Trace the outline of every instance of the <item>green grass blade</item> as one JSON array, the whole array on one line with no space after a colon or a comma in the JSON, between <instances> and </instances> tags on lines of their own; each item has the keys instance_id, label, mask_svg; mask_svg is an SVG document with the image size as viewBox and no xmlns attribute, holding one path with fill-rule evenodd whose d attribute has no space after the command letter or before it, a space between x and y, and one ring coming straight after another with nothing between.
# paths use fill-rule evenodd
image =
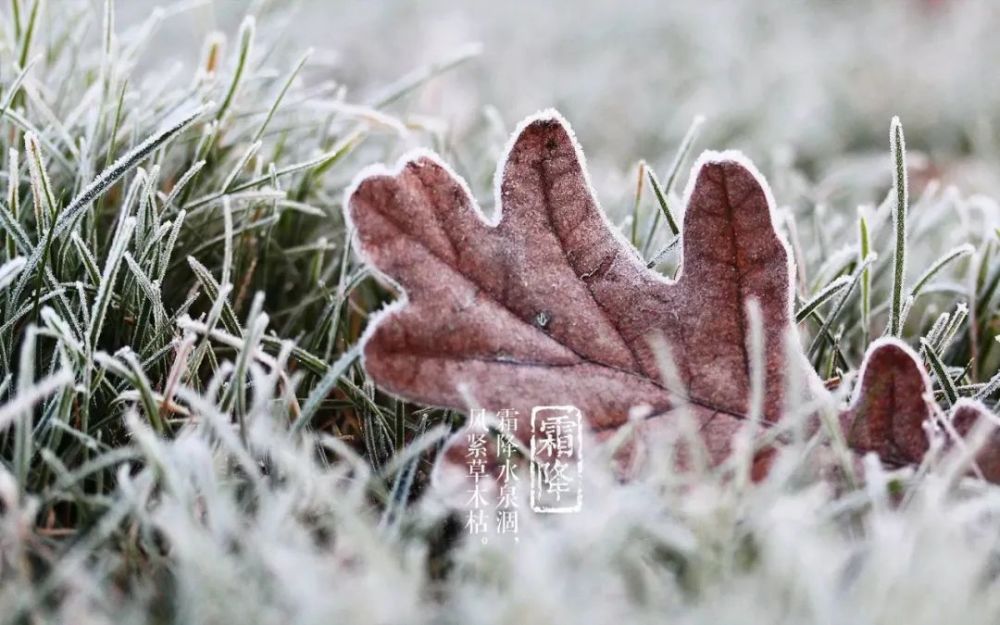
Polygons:
<instances>
[{"instance_id":1,"label":"green grass blade","mask_svg":"<svg viewBox=\"0 0 1000 625\"><path fill-rule=\"evenodd\" d=\"M898 117L893 117L890 130L890 143L893 160L893 179L896 201L893 213L893 222L895 234L895 243L893 261L893 274L892 293L889 328L889 335L897 337L901 335L903 322L902 315L906 262L906 216L908 205L908 183L905 156L905 140L902 127Z\"/></svg>"}]
</instances>

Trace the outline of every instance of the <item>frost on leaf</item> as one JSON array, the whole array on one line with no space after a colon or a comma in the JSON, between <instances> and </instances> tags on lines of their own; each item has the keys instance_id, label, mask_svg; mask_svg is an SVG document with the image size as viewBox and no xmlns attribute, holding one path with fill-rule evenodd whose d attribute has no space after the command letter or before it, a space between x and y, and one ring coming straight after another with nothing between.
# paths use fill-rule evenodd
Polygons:
<instances>
[{"instance_id":1,"label":"frost on leaf","mask_svg":"<svg viewBox=\"0 0 1000 625\"><path fill-rule=\"evenodd\" d=\"M933 391L929 377L913 351L897 339L883 339L873 344L866 355L861 370L860 381L850 408L841 415L841 422L848 445L857 452L875 452L884 463L896 466L920 462L929 449L928 429L933 427L934 407L930 402ZM944 418L950 421L950 427L944 427L944 434L950 447L970 435L982 420L987 432L985 442L978 450L974 459L980 474L990 481L1000 482L1000 435L995 426L995 419L981 402L961 398Z\"/></svg>"},{"instance_id":2,"label":"frost on leaf","mask_svg":"<svg viewBox=\"0 0 1000 625\"><path fill-rule=\"evenodd\" d=\"M468 397L487 410L515 409L523 420L522 437L533 406L571 404L580 408L594 432L607 433L624 424L632 407L647 406L654 417L667 414L679 401L666 387L651 345L660 340L670 346L688 402L714 460L726 457L732 435L747 415L750 381L746 312L748 300L758 302L763 324L765 379L763 422L774 422L781 416L786 372L805 363L789 362L784 345L792 326L790 254L773 226L771 193L753 166L737 153L705 153L696 165L684 218L682 272L675 282L647 269L638 254L610 224L595 200L579 149L567 124L554 112L527 120L517 133L499 173L497 217L491 222L480 212L463 181L433 155L423 154L406 160L394 171L367 172L357 183L347 202L348 217L356 233L356 245L363 259L401 287L406 296L372 320L363 342L364 367L382 389L422 404L468 409Z\"/></svg>"},{"instance_id":3,"label":"frost on leaf","mask_svg":"<svg viewBox=\"0 0 1000 625\"><path fill-rule=\"evenodd\" d=\"M956 403L951 413L951 425L957 435L964 437L974 438L975 428L982 427L986 428L987 436L983 445L978 450L975 456L975 464L981 475L988 480L995 483L1000 483L1000 430L998 430L996 417L979 401L963 398Z\"/></svg>"},{"instance_id":4,"label":"frost on leaf","mask_svg":"<svg viewBox=\"0 0 1000 625\"><path fill-rule=\"evenodd\" d=\"M748 415L751 381L747 311L750 300L759 307L763 333L764 391L763 424L776 423L785 402L784 376L796 366L812 381L816 379L801 353L789 355L783 346L792 329L790 253L774 227L771 193L753 166L737 153L705 153L694 167L684 216L682 271L675 282L647 269L635 249L622 238L599 209L571 130L556 113L528 119L514 138L498 176L497 217L490 221L480 212L463 181L433 155L423 154L405 160L396 170L369 171L358 180L345 205L363 259L404 290L404 298L373 318L364 337L363 353L365 369L382 389L418 403L468 410L470 400L489 411L515 410L523 423L515 433L524 439L534 405L576 405L598 437L608 436L628 420L631 408L646 407L650 417L640 425L639 434L653 430L682 403L694 418L714 462L727 457L733 436ZM929 448L927 429L933 421L930 380L915 354L895 338L875 342L866 355L854 399L839 419L849 446L858 453L874 452L890 466L919 462ZM962 399L949 415L951 439L964 437L989 414L981 404ZM975 458L982 475L1000 482L1000 434L993 432ZM654 345L668 344L683 388L669 392L659 370ZM754 460L752 475L763 478L773 461L774 449L763 449ZM461 451L453 446L452 459L461 462Z\"/></svg>"},{"instance_id":5,"label":"frost on leaf","mask_svg":"<svg viewBox=\"0 0 1000 625\"><path fill-rule=\"evenodd\" d=\"M866 355L860 373L860 380L851 406L842 418L846 438L849 446L860 452L874 451L886 462L897 464L919 462L928 449L928 439L923 426L932 413L928 401L930 384L924 369L908 346L896 340L886 339L874 343Z\"/></svg>"}]
</instances>

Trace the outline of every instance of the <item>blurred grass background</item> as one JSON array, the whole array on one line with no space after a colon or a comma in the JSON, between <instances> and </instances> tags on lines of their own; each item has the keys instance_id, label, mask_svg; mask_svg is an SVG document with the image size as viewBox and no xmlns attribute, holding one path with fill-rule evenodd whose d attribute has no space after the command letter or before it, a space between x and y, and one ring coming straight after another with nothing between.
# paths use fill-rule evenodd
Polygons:
<instances>
[{"instance_id":1,"label":"blurred grass background","mask_svg":"<svg viewBox=\"0 0 1000 625\"><path fill-rule=\"evenodd\" d=\"M507 127L539 108L556 107L569 118L586 145L597 182L615 177L639 155L663 167L695 114L707 115L702 145L743 149L758 162L790 158L822 175L842 165L844 153L877 155L880 173L887 175L884 153L889 118L898 114L906 126L910 148L927 153L937 171L971 191L995 191L1000 185L997 169L997 125L1000 121L1000 82L991 79L1000 49L1000 7L989 0L869 0L784 2L780 0L733 0L726 3L576 0L541 2L496 2L305 0L284 20L289 40L316 47L330 77L350 87L355 98L398 77L402 70L431 64L472 42L483 44L480 57L421 90L407 109L442 119L456 136L483 122L484 109L494 110ZM162 30L159 63L198 51L184 41L198 41L213 28L231 32L248 3L223 0L184 13ZM156 0L137 0L121 6L123 21L145 15Z\"/></svg>"}]
</instances>

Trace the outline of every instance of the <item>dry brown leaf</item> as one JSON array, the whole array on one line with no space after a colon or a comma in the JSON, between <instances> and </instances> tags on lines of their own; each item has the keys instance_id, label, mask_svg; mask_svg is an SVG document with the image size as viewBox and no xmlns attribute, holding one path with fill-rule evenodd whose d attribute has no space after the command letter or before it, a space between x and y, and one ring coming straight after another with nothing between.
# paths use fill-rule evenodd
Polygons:
<instances>
[{"instance_id":1,"label":"dry brown leaf","mask_svg":"<svg viewBox=\"0 0 1000 625\"><path fill-rule=\"evenodd\" d=\"M660 337L670 346L687 396L713 457L725 456L732 434L747 414L750 387L746 303L755 299L761 309L766 367L764 422L780 418L786 370L801 363L787 362L783 337L792 329L790 253L774 227L771 193L752 165L737 153L705 153L696 165L684 219L683 269L676 283L649 269L598 208L572 132L556 113L547 113L528 120L517 134L501 171L498 189L499 214L493 222L481 214L464 183L432 154L409 158L394 171L367 172L348 199L349 214L363 258L401 287L407 296L372 320L364 341L364 365L380 388L422 404L468 409L467 396L488 410L516 409L524 418L535 405L573 404L580 408L595 432L613 430L625 422L632 407L648 406L652 414L662 414L678 402L665 387L650 341Z\"/></svg>"},{"instance_id":2,"label":"dry brown leaf","mask_svg":"<svg viewBox=\"0 0 1000 625\"><path fill-rule=\"evenodd\" d=\"M930 446L928 431L934 428L934 407L930 402L933 395L932 384L916 353L900 341L893 339L883 339L870 346L861 369L860 378L851 407L842 415L841 421L848 444L858 453L873 451L887 464L897 466L920 462ZM950 444L954 444L956 435L963 438L969 435L981 419L993 425L996 421L981 402L964 398L959 400L946 417L952 424L942 432ZM974 458L980 474L990 481L1000 482L1000 433L995 428Z\"/></svg>"},{"instance_id":3,"label":"dry brown leaf","mask_svg":"<svg viewBox=\"0 0 1000 625\"><path fill-rule=\"evenodd\" d=\"M962 397L955 405L950 414L951 424L956 434L961 437L973 437L973 432L982 422L987 431L984 443L975 454L975 467L984 478L995 483L1000 483L1000 431L996 417L990 412L982 402Z\"/></svg>"},{"instance_id":4,"label":"dry brown leaf","mask_svg":"<svg viewBox=\"0 0 1000 625\"><path fill-rule=\"evenodd\" d=\"M765 181L749 161L736 152L706 152L697 162L685 197L682 271L675 282L651 270L599 209L571 129L557 113L548 112L526 120L514 137L497 177L497 215L492 220L483 215L464 182L433 154L423 153L405 159L393 171L382 167L364 172L349 192L346 211L362 258L403 290L404 296L372 319L363 339L364 368L383 390L421 404L461 409L516 410L521 421L516 435L525 438L533 406L575 404L599 438L614 433L640 407L646 417L638 431L654 429L673 408L683 405L695 419L713 462L728 456L733 436L749 415L751 388L748 307L754 301L760 312L765 376L761 422L768 426L780 419L785 400L785 375L797 367L814 393L817 379L801 353L788 354L785 337L793 335L791 253L775 229L773 201ZM901 342L879 340L867 354L855 400L841 418L849 444L858 452L873 451L889 464L918 462L928 448L924 425L931 413L925 397L930 387L922 366ZM656 345L668 345L682 388L669 388L658 365ZM767 472L773 453L765 449L753 467L757 477Z\"/></svg>"},{"instance_id":5,"label":"dry brown leaf","mask_svg":"<svg viewBox=\"0 0 1000 625\"><path fill-rule=\"evenodd\" d=\"M886 462L899 465L919 461L929 448L924 425L932 413L928 402L930 381L917 357L908 346L895 339L882 339L872 344L867 353L859 373L859 380L851 406L841 418L848 445L860 452L874 451Z\"/></svg>"}]
</instances>

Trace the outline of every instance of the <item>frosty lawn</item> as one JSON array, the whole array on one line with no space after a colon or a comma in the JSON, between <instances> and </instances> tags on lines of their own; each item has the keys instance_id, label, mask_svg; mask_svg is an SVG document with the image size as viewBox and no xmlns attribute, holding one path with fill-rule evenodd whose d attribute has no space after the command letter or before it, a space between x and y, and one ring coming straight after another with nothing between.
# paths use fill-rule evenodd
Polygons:
<instances>
[{"instance_id":1,"label":"frosty lawn","mask_svg":"<svg viewBox=\"0 0 1000 625\"><path fill-rule=\"evenodd\" d=\"M434 323L449 312L434 289L458 289L445 271L428 271L420 248L384 236L353 212L354 232L343 218L352 179L371 163L394 162L415 146L435 150L427 189L496 215L490 177L512 128L477 104L474 125L431 117L420 95L459 63L473 73L477 62L462 48L421 68L398 67L399 81L348 88L330 81L323 51L299 50L284 7L258 1L237 30L210 36L199 51L156 44L156 30L198 8L181 2L127 24L116 23L115 3L12 1L4 5L0 41L0 308L0 622L226 623L875 622L995 622L1000 611L996 572L998 496L994 433L975 425L1000 388L996 293L1000 278L995 201L930 181L925 156L904 146L902 125L878 113L879 142L856 148L837 125L800 133L812 146L804 162L762 148L780 116L772 110L705 121L682 137L695 115L671 116L667 153L638 154L642 131L596 132L596 104L577 131L592 163L613 161L629 175L593 174L605 209L599 208L561 121L526 127L554 139L511 152L529 164L501 185L504 214L535 215L544 150L557 150L570 174L564 211L583 210L590 244L572 257L582 271L521 264L525 307L551 288L530 281L558 269L564 297L587 275L591 286L611 293L615 277L631 272L616 309L601 322L640 332L639 313L671 318L659 347L597 344L615 333L592 332L575 347L600 374L588 385L562 371L567 396L583 391L593 419L604 419L610 444L586 457L584 509L572 516L523 516L517 543L469 540L429 485L431 470L472 398L550 392L547 379L476 378L482 386L455 397L449 372L424 377L391 336L401 303L375 325L373 314L403 296L356 254L401 283L412 306L438 301ZM723 168L750 194L761 235L739 245L768 266L767 282L750 297L726 298L722 286L711 307L644 302L698 274L690 255L731 250L697 245L699 213L727 204L712 168ZM567 338L566 315L595 313L582 290L576 307L536 306L515 317L487 310L458 346L507 342L571 366L582 358L551 337ZM996 166L989 149L953 138L973 135L956 111L941 110L942 126L906 125L911 146L950 136L943 161L957 169ZM604 406L599 387L633 365L647 381L666 443L641 432L651 420L628 420L629 406ZM473 254L488 279L525 230L494 231L469 211L448 232L470 231L455 254ZM675 410L678 399L737 401L726 409L745 417L722 436L702 437L698 411ZM692 161L718 129L749 149L773 193L743 161L714 156L688 181ZM627 97L638 110L666 110L691 87L678 69L676 86ZM871 14L918 43L935 27L906 19L904 2ZM614 448L646 441L642 471L623 484L614 473ZM852 29L840 12L812 7L778 13L780 24L802 24L824 14L835 32ZM842 98L836 69L857 65L846 56L826 61L830 103ZM410 227L434 234L417 204L396 205ZM449 348L448 335L418 327L427 348ZM708 358L701 350L718 345L747 357ZM675 467L675 440L689 451L684 472ZM728 383L711 377L712 368L732 360ZM686 9L676 13L695 27L709 17ZM962 77L968 68L953 65L932 74ZM708 288L691 288L675 298L707 297ZM674 322L691 346L672 346ZM508 252L489 257L489 235ZM633 166L640 155L670 167ZM976 23L972 13L953 16L953 25ZM386 199L370 188L369 209ZM374 45L360 35L343 46Z\"/></svg>"}]
</instances>

